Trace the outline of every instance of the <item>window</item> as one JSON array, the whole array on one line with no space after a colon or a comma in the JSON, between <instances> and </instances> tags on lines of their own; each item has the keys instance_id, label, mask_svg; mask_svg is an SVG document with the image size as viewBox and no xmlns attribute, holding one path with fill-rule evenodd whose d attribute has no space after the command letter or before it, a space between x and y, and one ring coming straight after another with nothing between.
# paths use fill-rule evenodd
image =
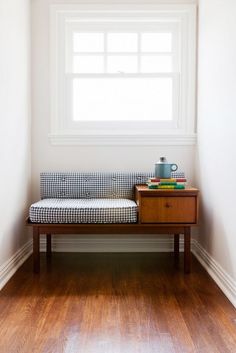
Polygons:
<instances>
[{"instance_id":1,"label":"window","mask_svg":"<svg viewBox=\"0 0 236 353\"><path fill-rule=\"evenodd\" d=\"M194 124L195 30L195 7L191 5L165 6L130 6L74 5L53 5L51 10L51 75L52 125L50 137L53 143L94 144L113 144L122 143L135 144L194 143Z\"/></svg>"}]
</instances>

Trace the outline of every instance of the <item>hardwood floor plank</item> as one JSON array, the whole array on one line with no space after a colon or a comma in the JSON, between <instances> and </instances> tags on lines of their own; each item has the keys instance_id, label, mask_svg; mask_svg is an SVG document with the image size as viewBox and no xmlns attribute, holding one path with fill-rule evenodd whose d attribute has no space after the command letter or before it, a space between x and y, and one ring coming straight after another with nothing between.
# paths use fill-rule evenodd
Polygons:
<instances>
[{"instance_id":1,"label":"hardwood floor plank","mask_svg":"<svg viewBox=\"0 0 236 353\"><path fill-rule=\"evenodd\" d=\"M71 253L63 254L55 253L49 263L43 253L41 257L42 270L40 276L31 273L32 259L28 260L14 276L0 293L0 353L145 353L234 353L236 349L236 311L216 285L195 259L193 259L193 272L187 276L180 270L173 268L173 254L75 254ZM183 264L183 256L180 254L180 269Z\"/></svg>"}]
</instances>

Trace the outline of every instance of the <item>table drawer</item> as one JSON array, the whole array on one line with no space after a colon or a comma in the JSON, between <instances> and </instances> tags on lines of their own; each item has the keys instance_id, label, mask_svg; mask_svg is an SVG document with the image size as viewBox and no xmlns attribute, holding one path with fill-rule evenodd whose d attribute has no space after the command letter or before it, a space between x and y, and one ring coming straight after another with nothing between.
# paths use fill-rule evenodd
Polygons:
<instances>
[{"instance_id":1,"label":"table drawer","mask_svg":"<svg viewBox=\"0 0 236 353\"><path fill-rule=\"evenodd\" d=\"M174 197L151 197L142 197L140 207L140 219L141 223L196 223L196 197L192 196Z\"/></svg>"}]
</instances>

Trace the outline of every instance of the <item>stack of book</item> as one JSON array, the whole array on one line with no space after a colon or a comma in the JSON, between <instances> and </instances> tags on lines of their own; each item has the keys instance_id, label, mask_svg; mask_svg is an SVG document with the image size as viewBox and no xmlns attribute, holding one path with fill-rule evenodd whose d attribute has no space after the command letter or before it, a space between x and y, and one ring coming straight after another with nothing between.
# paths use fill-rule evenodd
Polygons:
<instances>
[{"instance_id":1,"label":"stack of book","mask_svg":"<svg viewBox=\"0 0 236 353\"><path fill-rule=\"evenodd\" d=\"M147 184L149 189L185 189L186 183L187 181L185 177L181 177L183 178L172 178L168 179L156 178L152 178L148 180Z\"/></svg>"}]
</instances>

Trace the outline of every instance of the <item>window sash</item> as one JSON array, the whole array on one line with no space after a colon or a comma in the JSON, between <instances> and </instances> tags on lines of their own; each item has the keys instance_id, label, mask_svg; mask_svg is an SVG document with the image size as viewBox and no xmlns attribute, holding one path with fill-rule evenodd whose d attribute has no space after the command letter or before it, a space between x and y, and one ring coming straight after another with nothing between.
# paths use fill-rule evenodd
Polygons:
<instances>
[{"instance_id":1,"label":"window sash","mask_svg":"<svg viewBox=\"0 0 236 353\"><path fill-rule=\"evenodd\" d=\"M167 55L172 57L172 72L180 72L181 68L180 61L181 63L180 38L180 25L178 22L160 23L156 22L152 23L147 23L143 22L137 23L126 23L122 22L114 23L98 23L94 22L78 24L74 23L68 23L66 27L66 34L65 38L66 46L66 54L65 73L73 73L73 60L75 56L99 56L104 57L104 74L107 70L107 56L124 55L137 56L138 64L138 73L140 73L141 61L141 57L145 55L151 55L162 56ZM95 52L75 52L73 46L73 36L75 32L98 33L104 33L104 52L99 51ZM137 33L138 37L138 44L136 52L122 51L116 52L108 51L107 46L107 35L112 32L113 33ZM172 37L172 50L168 51L141 51L141 35L146 33L170 33Z\"/></svg>"},{"instance_id":2,"label":"window sash","mask_svg":"<svg viewBox=\"0 0 236 353\"><path fill-rule=\"evenodd\" d=\"M144 78L148 77L155 78L167 77L173 80L173 94L172 110L173 112L171 121L151 120L153 124L160 128L177 128L178 113L179 113L178 93L180 85L180 53L177 49L179 48L179 27L175 24L162 24L158 23L152 24L147 23L131 24L126 23L124 27L119 24L106 24L102 23L96 24L79 24L67 25L66 38L66 66L65 79L66 105L65 109L67 118L66 128L78 130L83 128L96 127L98 129L105 124L100 125L96 122L92 121L73 121L72 106L73 106L72 99L73 94L72 89L72 83L74 78L123 78ZM104 36L104 51L80 51L82 52L74 51L73 42L74 33L102 33ZM115 52L107 50L107 36L111 33L133 33L137 34L137 51L133 52L125 51ZM141 51L141 36L147 33L170 33L172 41L170 51ZM102 73L84 73L74 72L74 57L100 57L104 59ZM137 58L137 72L133 73L123 72L109 73L108 60L112 57L117 57L119 56L128 56ZM141 72L142 61L144 57L164 57L164 55L169 55L171 62L170 70L163 72L156 70L149 73L145 72ZM114 121L106 121L106 124L110 130L114 125ZM145 127L140 121L136 121L137 126ZM129 121L121 121L127 128ZM143 122L149 125L150 119ZM100 123L104 122L101 117ZM100 66L99 71L102 70Z\"/></svg>"},{"instance_id":3,"label":"window sash","mask_svg":"<svg viewBox=\"0 0 236 353\"><path fill-rule=\"evenodd\" d=\"M179 103L180 99L179 95L180 79L180 74L174 73L167 74L66 74L64 85L65 83L66 98L65 113L68 118L64 121L65 123L64 128L69 130L71 129L75 131L86 129L87 130L91 129L100 130L106 131L112 129L121 128L121 124L124 129L132 130L134 127L134 123L136 129L147 129L147 125L151 125L152 129L174 129L178 128L179 124L178 118L179 114ZM86 122L86 121L73 120L73 80L76 78L95 78L120 78L124 79L129 78L171 78L173 86L172 97L172 120L148 120L148 119L141 121L118 120L116 121L105 121L101 119L99 122L97 121L90 120Z\"/></svg>"}]
</instances>

